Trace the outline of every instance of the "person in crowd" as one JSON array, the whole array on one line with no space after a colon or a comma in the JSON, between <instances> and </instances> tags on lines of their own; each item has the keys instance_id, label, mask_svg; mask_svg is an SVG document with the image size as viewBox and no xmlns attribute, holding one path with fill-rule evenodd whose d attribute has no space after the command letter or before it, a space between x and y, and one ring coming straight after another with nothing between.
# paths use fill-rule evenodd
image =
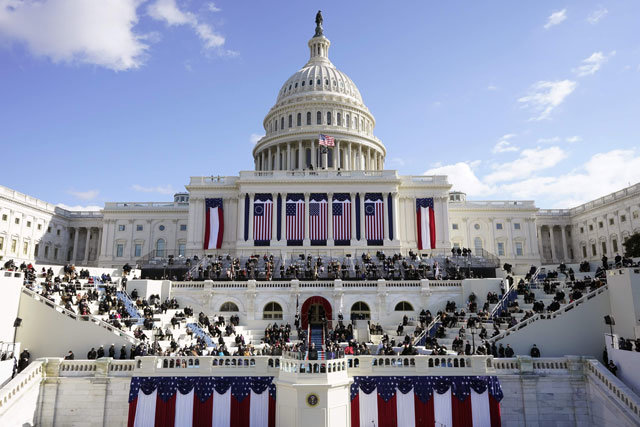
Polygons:
<instances>
[{"instance_id":1,"label":"person in crowd","mask_svg":"<svg viewBox=\"0 0 640 427\"><path fill-rule=\"evenodd\" d=\"M530 351L530 356L533 358L539 358L540 356L540 351L536 344L533 344L533 346Z\"/></svg>"}]
</instances>

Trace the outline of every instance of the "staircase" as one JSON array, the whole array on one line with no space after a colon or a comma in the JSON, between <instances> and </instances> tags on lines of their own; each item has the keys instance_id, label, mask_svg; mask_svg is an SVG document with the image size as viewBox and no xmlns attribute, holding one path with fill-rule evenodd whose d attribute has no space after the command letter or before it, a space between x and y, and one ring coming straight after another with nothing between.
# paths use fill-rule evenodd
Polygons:
<instances>
[{"instance_id":1,"label":"staircase","mask_svg":"<svg viewBox=\"0 0 640 427\"><path fill-rule=\"evenodd\" d=\"M133 324L138 324L142 323L142 318L139 313L135 304L131 299L127 293L123 291L117 291L116 294L117 298L123 302L128 313L131 319L137 322Z\"/></svg>"},{"instance_id":2,"label":"staircase","mask_svg":"<svg viewBox=\"0 0 640 427\"><path fill-rule=\"evenodd\" d=\"M213 347L214 343L212 337L206 332L196 323L188 323L187 326L192 331L194 336L198 337L203 339L207 345L207 347Z\"/></svg>"},{"instance_id":3,"label":"staircase","mask_svg":"<svg viewBox=\"0 0 640 427\"><path fill-rule=\"evenodd\" d=\"M318 351L318 360L325 360L325 352L323 349L323 338L324 334L322 325L310 325L309 345L314 342L315 347Z\"/></svg>"}]
</instances>

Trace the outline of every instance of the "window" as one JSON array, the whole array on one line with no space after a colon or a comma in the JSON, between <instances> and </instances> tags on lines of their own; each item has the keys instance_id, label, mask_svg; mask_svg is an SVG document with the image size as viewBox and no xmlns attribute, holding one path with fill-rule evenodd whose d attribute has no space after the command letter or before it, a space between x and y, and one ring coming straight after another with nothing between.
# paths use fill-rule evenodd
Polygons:
<instances>
[{"instance_id":1,"label":"window","mask_svg":"<svg viewBox=\"0 0 640 427\"><path fill-rule=\"evenodd\" d=\"M582 246L582 252L583 258L586 258L587 256L587 250L586 246Z\"/></svg>"},{"instance_id":2,"label":"window","mask_svg":"<svg viewBox=\"0 0 640 427\"><path fill-rule=\"evenodd\" d=\"M120 243L116 245L116 257L123 257L124 249L124 245Z\"/></svg>"},{"instance_id":3,"label":"window","mask_svg":"<svg viewBox=\"0 0 640 427\"><path fill-rule=\"evenodd\" d=\"M15 218L15 224L19 224L20 223L20 219L19 218Z\"/></svg>"},{"instance_id":4,"label":"window","mask_svg":"<svg viewBox=\"0 0 640 427\"><path fill-rule=\"evenodd\" d=\"M638 211L634 211L632 214L633 219L638 219L639 216L639 212Z\"/></svg>"},{"instance_id":5,"label":"window","mask_svg":"<svg viewBox=\"0 0 640 427\"><path fill-rule=\"evenodd\" d=\"M273 302L269 302L265 307L263 311L263 319L283 319L283 312L282 308L279 303Z\"/></svg>"},{"instance_id":6,"label":"window","mask_svg":"<svg viewBox=\"0 0 640 427\"><path fill-rule=\"evenodd\" d=\"M44 257L48 259L49 255L49 246L45 246L45 248Z\"/></svg>"},{"instance_id":7,"label":"window","mask_svg":"<svg viewBox=\"0 0 640 427\"><path fill-rule=\"evenodd\" d=\"M47 232L50 233L51 232L51 228L50 225L47 229Z\"/></svg>"},{"instance_id":8,"label":"window","mask_svg":"<svg viewBox=\"0 0 640 427\"><path fill-rule=\"evenodd\" d=\"M599 228L603 228L603 223L604 222L600 221L598 223Z\"/></svg>"},{"instance_id":9,"label":"window","mask_svg":"<svg viewBox=\"0 0 640 427\"><path fill-rule=\"evenodd\" d=\"M458 230L459 228L458 224L457 223L453 223L452 225L452 229L454 230Z\"/></svg>"},{"instance_id":10,"label":"window","mask_svg":"<svg viewBox=\"0 0 640 427\"><path fill-rule=\"evenodd\" d=\"M165 246L166 244L164 239L158 239L156 243L156 256L160 257L164 257L165 255Z\"/></svg>"},{"instance_id":11,"label":"window","mask_svg":"<svg viewBox=\"0 0 640 427\"><path fill-rule=\"evenodd\" d=\"M178 246L178 256L180 256L184 257L186 253L186 244L184 243L180 243Z\"/></svg>"},{"instance_id":12,"label":"window","mask_svg":"<svg viewBox=\"0 0 640 427\"><path fill-rule=\"evenodd\" d=\"M32 224L31 221L27 221L27 227L31 227Z\"/></svg>"},{"instance_id":13,"label":"window","mask_svg":"<svg viewBox=\"0 0 640 427\"><path fill-rule=\"evenodd\" d=\"M329 85L329 80L327 79L325 79L325 85Z\"/></svg>"},{"instance_id":14,"label":"window","mask_svg":"<svg viewBox=\"0 0 640 427\"><path fill-rule=\"evenodd\" d=\"M165 226L164 225L160 225L159 228L160 231L164 231L165 230Z\"/></svg>"},{"instance_id":15,"label":"window","mask_svg":"<svg viewBox=\"0 0 640 427\"><path fill-rule=\"evenodd\" d=\"M8 217L7 218L7 214L3 214L2 216L2 220L5 221L7 221Z\"/></svg>"},{"instance_id":16,"label":"window","mask_svg":"<svg viewBox=\"0 0 640 427\"><path fill-rule=\"evenodd\" d=\"M589 231L593 231L593 224L589 224Z\"/></svg>"},{"instance_id":17,"label":"window","mask_svg":"<svg viewBox=\"0 0 640 427\"><path fill-rule=\"evenodd\" d=\"M291 113L288 117L288 127L291 128L293 123L293 119Z\"/></svg>"},{"instance_id":18,"label":"window","mask_svg":"<svg viewBox=\"0 0 640 427\"><path fill-rule=\"evenodd\" d=\"M38 257L39 253L39 244L36 244L34 248L34 257ZM1 250L1 246L0 248Z\"/></svg>"},{"instance_id":19,"label":"window","mask_svg":"<svg viewBox=\"0 0 640 427\"><path fill-rule=\"evenodd\" d=\"M29 243L27 242L23 242L23 255L28 255L28 251Z\"/></svg>"},{"instance_id":20,"label":"window","mask_svg":"<svg viewBox=\"0 0 640 427\"><path fill-rule=\"evenodd\" d=\"M496 229L498 230L502 230L503 228L503 224L501 223L496 223Z\"/></svg>"},{"instance_id":21,"label":"window","mask_svg":"<svg viewBox=\"0 0 640 427\"><path fill-rule=\"evenodd\" d=\"M60 236L61 232L61 230L60 229L56 230L57 237L58 236Z\"/></svg>"},{"instance_id":22,"label":"window","mask_svg":"<svg viewBox=\"0 0 640 427\"><path fill-rule=\"evenodd\" d=\"M313 124L311 122L312 119L311 118L311 112L307 112L306 120L306 124L309 125Z\"/></svg>"},{"instance_id":23,"label":"window","mask_svg":"<svg viewBox=\"0 0 640 427\"><path fill-rule=\"evenodd\" d=\"M37 229L40 230L42 229L42 224L37 224Z\"/></svg>"},{"instance_id":24,"label":"window","mask_svg":"<svg viewBox=\"0 0 640 427\"><path fill-rule=\"evenodd\" d=\"M480 228L480 224L476 224L478 223L474 224L474 228L475 230L479 230Z\"/></svg>"},{"instance_id":25,"label":"window","mask_svg":"<svg viewBox=\"0 0 640 427\"><path fill-rule=\"evenodd\" d=\"M238 307L235 303L231 302L226 302L222 304L219 311L224 312L237 312L239 311Z\"/></svg>"},{"instance_id":26,"label":"window","mask_svg":"<svg viewBox=\"0 0 640 427\"><path fill-rule=\"evenodd\" d=\"M4 250L3 249L4 243L4 237L0 237L0 251Z\"/></svg>"},{"instance_id":27,"label":"window","mask_svg":"<svg viewBox=\"0 0 640 427\"><path fill-rule=\"evenodd\" d=\"M321 85L321 80L319 79L317 79L316 83L317 85Z\"/></svg>"},{"instance_id":28,"label":"window","mask_svg":"<svg viewBox=\"0 0 640 427\"><path fill-rule=\"evenodd\" d=\"M476 237L474 240L474 246L476 254L477 254L482 251L483 247L483 243L481 238L480 237Z\"/></svg>"},{"instance_id":29,"label":"window","mask_svg":"<svg viewBox=\"0 0 640 427\"><path fill-rule=\"evenodd\" d=\"M612 248L613 252L618 252L619 248L618 250L618 243L616 239L613 239L612 242Z\"/></svg>"},{"instance_id":30,"label":"window","mask_svg":"<svg viewBox=\"0 0 640 427\"><path fill-rule=\"evenodd\" d=\"M394 311L412 311L414 310L412 306L409 302L404 301L400 301L402 302L397 303L395 307Z\"/></svg>"},{"instance_id":31,"label":"window","mask_svg":"<svg viewBox=\"0 0 640 427\"><path fill-rule=\"evenodd\" d=\"M337 124L338 126L342 126L342 118L341 113L337 113Z\"/></svg>"},{"instance_id":32,"label":"window","mask_svg":"<svg viewBox=\"0 0 640 427\"><path fill-rule=\"evenodd\" d=\"M296 122L297 126L301 126L302 121L301 116L302 118L301 113L298 113L297 116L297 120Z\"/></svg>"},{"instance_id":33,"label":"window","mask_svg":"<svg viewBox=\"0 0 640 427\"><path fill-rule=\"evenodd\" d=\"M137 225L136 226L136 231L143 231L143 225L139 225L141 224Z\"/></svg>"},{"instance_id":34,"label":"window","mask_svg":"<svg viewBox=\"0 0 640 427\"><path fill-rule=\"evenodd\" d=\"M345 119L345 126L349 128L351 126L350 122L350 118L349 114L346 114Z\"/></svg>"},{"instance_id":35,"label":"window","mask_svg":"<svg viewBox=\"0 0 640 427\"><path fill-rule=\"evenodd\" d=\"M305 86L305 82L307 82L303 80L301 83L301 86Z\"/></svg>"},{"instance_id":36,"label":"window","mask_svg":"<svg viewBox=\"0 0 640 427\"><path fill-rule=\"evenodd\" d=\"M322 114L319 110L317 113L317 118L316 122L318 122L315 124L322 124Z\"/></svg>"},{"instance_id":37,"label":"window","mask_svg":"<svg viewBox=\"0 0 640 427\"><path fill-rule=\"evenodd\" d=\"M280 126L281 129L284 129L285 125L284 124L284 117L281 117Z\"/></svg>"},{"instance_id":38,"label":"window","mask_svg":"<svg viewBox=\"0 0 640 427\"><path fill-rule=\"evenodd\" d=\"M523 243L521 242L515 242L516 256L523 256Z\"/></svg>"},{"instance_id":39,"label":"window","mask_svg":"<svg viewBox=\"0 0 640 427\"><path fill-rule=\"evenodd\" d=\"M580 233L583 234L584 234L584 227L580 227Z\"/></svg>"},{"instance_id":40,"label":"window","mask_svg":"<svg viewBox=\"0 0 640 427\"><path fill-rule=\"evenodd\" d=\"M332 114L331 112L327 112L327 125L331 125L332 123Z\"/></svg>"},{"instance_id":41,"label":"window","mask_svg":"<svg viewBox=\"0 0 640 427\"><path fill-rule=\"evenodd\" d=\"M609 220L609 225L614 225L614 220L615 219L611 218Z\"/></svg>"},{"instance_id":42,"label":"window","mask_svg":"<svg viewBox=\"0 0 640 427\"><path fill-rule=\"evenodd\" d=\"M498 256L503 256L505 255L504 244L503 242L498 242L497 244L497 248Z\"/></svg>"},{"instance_id":43,"label":"window","mask_svg":"<svg viewBox=\"0 0 640 427\"><path fill-rule=\"evenodd\" d=\"M602 247L602 251L603 255L606 254L607 254L607 249L606 242L604 241L602 242L601 243Z\"/></svg>"},{"instance_id":44,"label":"window","mask_svg":"<svg viewBox=\"0 0 640 427\"><path fill-rule=\"evenodd\" d=\"M122 225L118 225L118 231L125 231L125 225L121 224Z\"/></svg>"},{"instance_id":45,"label":"window","mask_svg":"<svg viewBox=\"0 0 640 427\"><path fill-rule=\"evenodd\" d=\"M59 248L54 248L54 260L57 260L58 258Z\"/></svg>"},{"instance_id":46,"label":"window","mask_svg":"<svg viewBox=\"0 0 640 427\"><path fill-rule=\"evenodd\" d=\"M596 256L597 255L596 246L597 245L593 244L591 246L592 252L592 256Z\"/></svg>"},{"instance_id":47,"label":"window","mask_svg":"<svg viewBox=\"0 0 640 427\"><path fill-rule=\"evenodd\" d=\"M626 222L626 217L625 215L621 215L620 217L620 221L622 222Z\"/></svg>"},{"instance_id":48,"label":"window","mask_svg":"<svg viewBox=\"0 0 640 427\"><path fill-rule=\"evenodd\" d=\"M360 301L355 303L354 303L351 308L351 312L352 318L359 319L370 319L370 311L369 306L365 303Z\"/></svg>"},{"instance_id":49,"label":"window","mask_svg":"<svg viewBox=\"0 0 640 427\"><path fill-rule=\"evenodd\" d=\"M181 224L180 227L180 231L186 231L187 229L187 224Z\"/></svg>"},{"instance_id":50,"label":"window","mask_svg":"<svg viewBox=\"0 0 640 427\"><path fill-rule=\"evenodd\" d=\"M521 224L519 223L514 223L514 229L516 230L520 230L521 228Z\"/></svg>"},{"instance_id":51,"label":"window","mask_svg":"<svg viewBox=\"0 0 640 427\"><path fill-rule=\"evenodd\" d=\"M17 241L16 239L12 239L11 244L11 253L15 253L17 248Z\"/></svg>"},{"instance_id":52,"label":"window","mask_svg":"<svg viewBox=\"0 0 640 427\"><path fill-rule=\"evenodd\" d=\"M134 247L134 256L137 257L141 257L142 248L142 244L140 243L136 243Z\"/></svg>"}]
</instances>

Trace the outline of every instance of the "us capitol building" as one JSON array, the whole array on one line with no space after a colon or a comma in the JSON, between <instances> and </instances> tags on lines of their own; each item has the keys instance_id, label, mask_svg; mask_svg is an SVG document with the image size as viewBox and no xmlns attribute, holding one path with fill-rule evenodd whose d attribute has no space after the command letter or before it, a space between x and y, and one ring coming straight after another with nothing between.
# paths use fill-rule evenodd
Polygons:
<instances>
[{"instance_id":1,"label":"us capitol building","mask_svg":"<svg viewBox=\"0 0 640 427\"><path fill-rule=\"evenodd\" d=\"M327 256L338 256L380 250L404 253L418 249L425 253L448 253L452 247L462 247L496 257L522 271L532 264L595 260L621 252L624 239L640 229L640 187L634 185L571 209L540 210L533 201L469 201L464 193L452 191L446 176L402 176L397 171L385 169L386 147L374 134L376 122L353 81L330 61L330 42L321 31L308 42L309 61L281 85L276 101L263 120L265 136L258 141L251 153L256 170L240 172L238 176L191 176L185 192L176 194L172 202L108 202L100 212L71 212L5 187L0 187L0 259L29 260L111 267L137 263L142 258L171 254L176 257L207 253L247 255L266 252L280 255L284 259L302 253ZM205 246L207 198L221 201L223 232L220 245ZM432 223L422 224L430 240L419 244L417 199L428 200L433 211ZM345 202L343 217L333 220L334 209L321 210L323 229L318 237L309 223L310 215L319 207ZM305 206L295 234L288 226L286 213L290 204ZM368 229L367 202L382 208L376 211L376 231ZM254 212L262 210L264 202L269 207L256 230ZM319 144L320 134L334 138L334 145L327 147ZM339 237L334 227L343 227Z\"/></svg>"}]
</instances>

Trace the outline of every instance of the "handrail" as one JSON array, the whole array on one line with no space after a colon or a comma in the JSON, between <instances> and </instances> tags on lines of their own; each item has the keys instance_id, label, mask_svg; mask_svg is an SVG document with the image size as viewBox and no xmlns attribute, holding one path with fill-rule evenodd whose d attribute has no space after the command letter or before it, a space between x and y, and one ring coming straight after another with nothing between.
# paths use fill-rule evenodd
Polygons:
<instances>
[{"instance_id":1,"label":"handrail","mask_svg":"<svg viewBox=\"0 0 640 427\"><path fill-rule=\"evenodd\" d=\"M431 329L437 325L441 320L441 316L437 315L432 321L418 336L414 338L413 342L417 345L425 345L426 341L426 335L430 333ZM425 343L421 342L425 339Z\"/></svg>"},{"instance_id":2,"label":"handrail","mask_svg":"<svg viewBox=\"0 0 640 427\"><path fill-rule=\"evenodd\" d=\"M54 309L59 312L68 316L74 320L78 321L81 320L86 321L90 320L102 327L124 338L131 343L137 345L141 342L138 339L127 334L124 331L93 315L79 315L66 309L65 307L57 304L52 300L50 300L24 286L22 288L22 292L30 296L35 300Z\"/></svg>"},{"instance_id":3,"label":"handrail","mask_svg":"<svg viewBox=\"0 0 640 427\"><path fill-rule=\"evenodd\" d=\"M564 306L553 312L543 314L537 313L528 319L521 321L497 335L487 339L487 343L492 343L504 338L514 332L536 321L541 318L543 319L554 318L565 313L608 289L608 285L606 284L586 294L580 298Z\"/></svg>"},{"instance_id":4,"label":"handrail","mask_svg":"<svg viewBox=\"0 0 640 427\"><path fill-rule=\"evenodd\" d=\"M501 310L498 314L498 309L501 308L502 310L505 308L504 304L508 303L508 299L510 298L510 294L515 291L517 290L517 285L514 280L514 282L505 293L498 303L496 304L489 315L489 318L493 318L498 316L502 312Z\"/></svg>"},{"instance_id":5,"label":"handrail","mask_svg":"<svg viewBox=\"0 0 640 427\"><path fill-rule=\"evenodd\" d=\"M640 398L628 387L624 383L609 372L596 360L592 359L585 360L585 368L588 378L595 380L605 388L609 390L611 398L615 400L623 407L629 410L636 418L637 423L640 419Z\"/></svg>"},{"instance_id":6,"label":"handrail","mask_svg":"<svg viewBox=\"0 0 640 427\"><path fill-rule=\"evenodd\" d=\"M42 360L33 362L7 384L0 389L0 416L4 411L8 407L13 403L12 399L19 399L21 395L21 390L37 382L39 383L44 373L44 368Z\"/></svg>"}]
</instances>

